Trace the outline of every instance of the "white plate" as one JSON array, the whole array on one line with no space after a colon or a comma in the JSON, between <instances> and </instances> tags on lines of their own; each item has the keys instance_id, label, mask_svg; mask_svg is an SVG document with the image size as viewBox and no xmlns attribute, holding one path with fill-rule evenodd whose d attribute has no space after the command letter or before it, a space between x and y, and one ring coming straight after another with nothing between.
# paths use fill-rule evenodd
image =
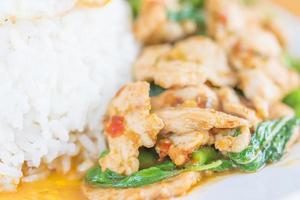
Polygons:
<instances>
[{"instance_id":1,"label":"white plate","mask_svg":"<svg viewBox=\"0 0 300 200\"><path fill-rule=\"evenodd\" d=\"M300 142L292 148L290 153L281 161L273 165L271 165L256 173L246 174L232 174L210 182L201 185L186 196L178 199L183 200L256 200L300 200ZM279 9L279 14L287 27L289 35L291 39L289 42L289 50L295 55L300 56L300 22L298 18L292 16L285 11Z\"/></svg>"}]
</instances>

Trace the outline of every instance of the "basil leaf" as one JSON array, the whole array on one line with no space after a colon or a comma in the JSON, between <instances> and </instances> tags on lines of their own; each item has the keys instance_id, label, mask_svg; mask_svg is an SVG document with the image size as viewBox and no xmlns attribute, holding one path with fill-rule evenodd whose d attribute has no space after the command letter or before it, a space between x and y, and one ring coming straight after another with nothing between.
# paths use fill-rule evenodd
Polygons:
<instances>
[{"instance_id":1,"label":"basil leaf","mask_svg":"<svg viewBox=\"0 0 300 200\"><path fill-rule=\"evenodd\" d=\"M228 156L231 161L240 169L244 171L256 171L260 169L270 162L274 162L279 160L283 156L286 144L289 140L294 132L295 128L300 124L298 119L294 117L286 117L279 120L267 121L260 124L251 139L250 145L246 149L239 153L229 153Z\"/></svg>"},{"instance_id":2,"label":"basil leaf","mask_svg":"<svg viewBox=\"0 0 300 200\"><path fill-rule=\"evenodd\" d=\"M239 169L243 171L250 172L256 171L262 168L268 163L275 162L281 159L284 153L286 145L292 136L295 130L300 125L300 119L293 117L286 117L278 120L266 121L261 123L256 130L251 139L250 144L246 149L239 153L229 153L224 156L210 147L204 147L200 149L192 156L193 162L188 163L182 167L177 167L173 162L167 161L145 169L143 169L129 176L123 176L109 170L102 172L100 165L89 170L85 178L86 182L95 186L114 188L131 188L144 186L170 178L187 171L201 171L208 170L220 172L231 169Z\"/></svg>"},{"instance_id":3,"label":"basil leaf","mask_svg":"<svg viewBox=\"0 0 300 200\"><path fill-rule=\"evenodd\" d=\"M217 167L223 163L219 160L206 165L193 164L186 167L181 168L177 169L176 168L175 164L170 161L145 169L139 171L129 176L125 176L119 175L109 170L102 172L100 165L89 170L85 178L86 182L95 186L106 188L133 188L151 184L157 182L161 181L165 179L173 177L181 173L189 171L200 171L212 169Z\"/></svg>"}]
</instances>

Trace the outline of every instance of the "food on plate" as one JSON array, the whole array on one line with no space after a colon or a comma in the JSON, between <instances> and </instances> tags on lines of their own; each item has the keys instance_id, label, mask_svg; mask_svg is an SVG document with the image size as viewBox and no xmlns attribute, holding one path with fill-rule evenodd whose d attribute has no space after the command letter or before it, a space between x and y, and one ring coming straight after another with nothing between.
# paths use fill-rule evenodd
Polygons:
<instances>
[{"instance_id":1,"label":"food on plate","mask_svg":"<svg viewBox=\"0 0 300 200\"><path fill-rule=\"evenodd\" d=\"M262 0L63 0L26 1L10 0L0 2L0 100L0 199L32 199L57 199L82 198L83 194L88 200L167 199L184 195L203 179L225 172L256 172L267 165L279 161L299 138L300 112L300 61L289 54L286 31L274 13L271 5ZM24 193L13 197L1 192L16 191ZM67 193L72 193L72 197L65 197Z\"/></svg>"},{"instance_id":2,"label":"food on plate","mask_svg":"<svg viewBox=\"0 0 300 200\"><path fill-rule=\"evenodd\" d=\"M115 0L103 7L95 7L91 9L82 8L77 6L77 0L46 0L42 2L31 0L24 2L10 0L0 2L0 16L7 20L0 21L1 44L0 49L0 96L1 100L0 109L0 191L7 191L15 190L19 183L32 181L47 177L51 171L57 171L65 174L71 170L78 172L78 176L91 167L98 157L98 152L104 149L104 142L100 132L103 126L100 122L105 110L105 106L120 86L130 80L130 67L139 49L131 31L130 14L130 9L126 2L121 0Z\"/></svg>"},{"instance_id":3,"label":"food on plate","mask_svg":"<svg viewBox=\"0 0 300 200\"><path fill-rule=\"evenodd\" d=\"M175 197L186 193L204 177L225 171L236 170L243 172L256 172L268 164L279 161L299 136L299 96L300 77L297 71L298 61L286 55L284 34L275 19L268 18L263 3L251 1L233 0L180 1L172 0L155 1L148 0L130 0L134 16L133 30L136 37L144 46L133 67L134 82L124 85L116 94L108 106L104 119L104 134L109 147L101 155L98 163L86 173L83 191L89 200L118 199L162 199Z\"/></svg>"}]
</instances>

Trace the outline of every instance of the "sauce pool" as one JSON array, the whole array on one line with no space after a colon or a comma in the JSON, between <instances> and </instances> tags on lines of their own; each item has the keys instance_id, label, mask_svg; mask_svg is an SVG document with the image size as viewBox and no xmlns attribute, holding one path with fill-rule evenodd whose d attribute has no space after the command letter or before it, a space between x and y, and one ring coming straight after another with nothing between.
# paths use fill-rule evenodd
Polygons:
<instances>
[{"instance_id":1,"label":"sauce pool","mask_svg":"<svg viewBox=\"0 0 300 200\"><path fill-rule=\"evenodd\" d=\"M43 180L38 181L29 183L22 183L18 188L16 192L6 193L0 193L0 200L87 200L81 191L81 180L73 180L69 179L65 176L54 173L47 178Z\"/></svg>"}]
</instances>

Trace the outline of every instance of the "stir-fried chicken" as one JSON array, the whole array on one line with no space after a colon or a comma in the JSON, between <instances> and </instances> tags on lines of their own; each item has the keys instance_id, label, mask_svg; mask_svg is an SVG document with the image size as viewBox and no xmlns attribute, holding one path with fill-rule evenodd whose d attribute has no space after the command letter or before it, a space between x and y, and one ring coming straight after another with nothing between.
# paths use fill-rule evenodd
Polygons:
<instances>
[{"instance_id":1,"label":"stir-fried chicken","mask_svg":"<svg viewBox=\"0 0 300 200\"><path fill-rule=\"evenodd\" d=\"M169 59L182 60L186 60L201 64L204 66L204 70L208 80L214 85L220 86L225 85L231 85L235 84L235 77L232 71L228 65L226 55L224 50L209 38L205 37L195 36L197 37L192 37L182 41L175 44L174 48L171 51L168 56Z\"/></svg>"},{"instance_id":2,"label":"stir-fried chicken","mask_svg":"<svg viewBox=\"0 0 300 200\"><path fill-rule=\"evenodd\" d=\"M109 154L99 160L99 162L103 170L110 169L121 174L126 174L128 175L138 170L139 166L138 158L138 148L141 146L151 147L155 145L157 133L163 128L163 122L154 114L150 114L151 104L150 106L149 89L149 84L145 82L136 82L125 86L120 90L111 102L108 108L104 122L105 128L104 133L107 139L109 148Z\"/></svg>"},{"instance_id":3,"label":"stir-fried chicken","mask_svg":"<svg viewBox=\"0 0 300 200\"><path fill-rule=\"evenodd\" d=\"M187 20L179 22L171 21L168 17L168 12L180 9L180 0L142 0L142 7L134 25L134 31L138 40L145 44L168 42L172 43L150 46L145 46L134 65L133 71L134 77L137 81L143 81L152 82L165 90L157 96L149 97L149 84L145 82L138 82L126 85L116 95L109 106L104 122L105 128L104 132L108 143L109 153L99 160L102 170L109 169L120 174L130 175L139 169L138 151L141 146L154 149L160 158L153 156L163 162L167 156L177 166L176 170L184 170L190 164L194 162L194 155L202 153L203 149L215 148L223 154L217 156L227 156L229 152L239 153L249 146L252 135L260 122L295 115L294 111L282 102L282 98L288 93L300 85L299 75L292 69L286 67L282 59L285 45L285 38L276 21L269 17L261 11L259 6L248 6L241 0L205 0L206 18L206 24L209 37L199 36L194 36L178 41L196 31L197 26L194 22ZM181 195L191 188L200 178L202 174L195 172L185 172L177 176L152 184L136 188L121 189L109 188L91 188L85 185L84 191L89 200L108 199L133 199L163 199ZM287 146L290 146L299 136L300 132L298 128Z\"/></svg>"},{"instance_id":4,"label":"stir-fried chicken","mask_svg":"<svg viewBox=\"0 0 300 200\"><path fill-rule=\"evenodd\" d=\"M168 53L171 49L171 45L165 44L167 45L160 45L150 46L144 49L142 53L138 59L135 63L133 70L134 76L136 80L153 81L153 74L155 70L155 66L159 59Z\"/></svg>"},{"instance_id":5,"label":"stir-fried chicken","mask_svg":"<svg viewBox=\"0 0 300 200\"><path fill-rule=\"evenodd\" d=\"M121 189L107 188L109 189L103 188L98 188L96 189L92 187L85 185L83 187L84 194L88 197L89 200L135 200L150 199L148 200L155 199L167 199L181 195L185 193L201 179L202 174L198 172L185 172L175 177L165 180L161 182L152 184L147 186L137 188Z\"/></svg>"},{"instance_id":6,"label":"stir-fried chicken","mask_svg":"<svg viewBox=\"0 0 300 200\"><path fill-rule=\"evenodd\" d=\"M269 115L269 108L270 104L276 101L278 101L282 98L282 94L279 87L276 86L269 77L264 74L261 70L255 69L257 70L247 70L243 71L240 75L240 87L243 91L246 97L252 101L257 111L259 116L263 118L267 118Z\"/></svg>"},{"instance_id":7,"label":"stir-fried chicken","mask_svg":"<svg viewBox=\"0 0 300 200\"><path fill-rule=\"evenodd\" d=\"M239 70L247 68L255 68L261 65L264 65L267 60L279 58L282 52L281 47L276 37L270 32L266 31L259 27L248 27L247 34L243 34L237 37L237 41L235 43L233 47L230 51L230 62L235 68Z\"/></svg>"},{"instance_id":8,"label":"stir-fried chicken","mask_svg":"<svg viewBox=\"0 0 300 200\"><path fill-rule=\"evenodd\" d=\"M241 3L239 0L207 0L206 3L207 18L206 21L208 32L208 34L218 41L218 43L226 49L230 49L236 40L236 36L242 34L245 29L251 24L256 23L249 14L247 10Z\"/></svg>"},{"instance_id":9,"label":"stir-fried chicken","mask_svg":"<svg viewBox=\"0 0 300 200\"><path fill-rule=\"evenodd\" d=\"M249 126L249 122L244 119L210 109L192 108L184 108L178 107L180 108L168 108L155 112L158 116L158 117L162 119L165 125L161 132L162 133L171 133L169 132L181 134L202 130L209 130L213 128L227 128L231 129L243 126Z\"/></svg>"},{"instance_id":10,"label":"stir-fried chicken","mask_svg":"<svg viewBox=\"0 0 300 200\"><path fill-rule=\"evenodd\" d=\"M270 110L270 118L273 119L277 119L288 116L294 116L295 114L294 110L290 107L285 104L280 102L277 102L271 105L272 110L271 108Z\"/></svg>"},{"instance_id":11,"label":"stir-fried chicken","mask_svg":"<svg viewBox=\"0 0 300 200\"><path fill-rule=\"evenodd\" d=\"M226 87L219 90L218 93L222 106L222 110L227 113L241 117L247 119L254 127L259 121L259 120L256 115L255 111L242 104L239 98L233 89Z\"/></svg>"},{"instance_id":12,"label":"stir-fried chicken","mask_svg":"<svg viewBox=\"0 0 300 200\"><path fill-rule=\"evenodd\" d=\"M281 60L279 59L272 59L267 61L264 65L260 65L259 68L280 88L282 93L283 93L283 96L287 94L298 87L299 87L300 81L298 73L294 70L285 66ZM280 78L277 76L280 75Z\"/></svg>"},{"instance_id":13,"label":"stir-fried chicken","mask_svg":"<svg viewBox=\"0 0 300 200\"><path fill-rule=\"evenodd\" d=\"M189 132L191 133L179 134L174 134L166 135L164 139L159 140L156 146L156 150L158 153L160 157L162 160L165 156L169 156L173 162L177 165L182 165L185 163L189 160L189 155L196 150L201 146L209 144L211 144L213 140L213 136L207 131L203 130L198 130L200 131Z\"/></svg>"},{"instance_id":14,"label":"stir-fried chicken","mask_svg":"<svg viewBox=\"0 0 300 200\"><path fill-rule=\"evenodd\" d=\"M134 24L134 32L137 39L142 42L148 44L163 42L171 42L181 38L192 33L194 33L197 29L197 25L193 22L189 20L186 20L180 23L173 21L168 18L168 11L174 11L178 10L180 6L177 0L161 0L157 1L149 0L141 0L142 7L138 16Z\"/></svg>"},{"instance_id":15,"label":"stir-fried chicken","mask_svg":"<svg viewBox=\"0 0 300 200\"><path fill-rule=\"evenodd\" d=\"M250 125L246 120L210 109L192 108L176 107L178 108L168 108L155 112L164 122L165 126L161 132L164 138L158 142L156 149L160 156L161 157L168 155L176 165L181 165L187 162L190 154L202 145L213 144L213 138L208 131L214 128L221 129L232 129L240 127L247 127ZM241 143L238 138L237 144L231 147L231 143L221 149L229 150L229 145L234 151L242 148L240 144Z\"/></svg>"},{"instance_id":16,"label":"stir-fried chicken","mask_svg":"<svg viewBox=\"0 0 300 200\"><path fill-rule=\"evenodd\" d=\"M204 72L203 66L194 62L177 60L172 61L166 60L162 60L156 64L154 74L154 83L164 88L184 87L185 86L193 86L197 85L206 81L206 76Z\"/></svg>"},{"instance_id":17,"label":"stir-fried chicken","mask_svg":"<svg viewBox=\"0 0 300 200\"><path fill-rule=\"evenodd\" d=\"M164 88L181 87L195 85L203 83L207 80L214 85L218 86L229 85L234 85L236 81L234 74L230 67L228 65L225 53L219 46L210 39L203 37L197 36L182 41L175 44L173 48L169 49L169 46L162 46L145 48L135 64L134 71L135 78L138 80L145 80L150 81L154 80L154 82Z\"/></svg>"},{"instance_id":18,"label":"stir-fried chicken","mask_svg":"<svg viewBox=\"0 0 300 200\"><path fill-rule=\"evenodd\" d=\"M200 84L196 86L192 86L176 89L171 89L167 90L158 96L154 97L151 98L151 103L153 111L154 110L156 110L167 107L175 107L184 103L188 104L188 103L192 101L195 102L196 106L200 107L201 108L212 108L217 110L219 105L218 97L217 96L214 91L207 86L202 84Z\"/></svg>"},{"instance_id":19,"label":"stir-fried chicken","mask_svg":"<svg viewBox=\"0 0 300 200\"><path fill-rule=\"evenodd\" d=\"M232 130L223 131L221 130L217 135L216 133L215 142L215 148L223 152L240 152L244 150L249 144L250 143L251 135L249 128L245 126L241 126L239 130L241 132L237 135L233 135L227 134L232 132Z\"/></svg>"}]
</instances>

